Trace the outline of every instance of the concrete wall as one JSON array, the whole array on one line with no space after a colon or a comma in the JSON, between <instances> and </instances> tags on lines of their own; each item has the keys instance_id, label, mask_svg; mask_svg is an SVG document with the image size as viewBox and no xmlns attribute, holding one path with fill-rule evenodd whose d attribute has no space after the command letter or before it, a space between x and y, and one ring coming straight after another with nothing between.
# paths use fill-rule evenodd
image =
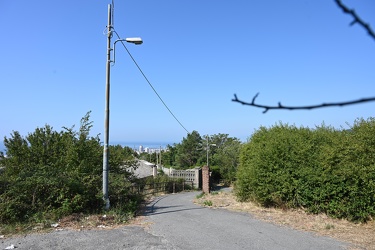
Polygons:
<instances>
[{"instance_id":1,"label":"concrete wall","mask_svg":"<svg viewBox=\"0 0 375 250\"><path fill-rule=\"evenodd\" d=\"M194 188L199 188L201 185L200 180L200 176L201 168L199 167L193 168L195 169L181 170L176 170L172 168L166 168L162 166L158 165L157 167L162 170L167 175L172 178L182 178L189 182L192 182L194 186Z\"/></svg>"}]
</instances>

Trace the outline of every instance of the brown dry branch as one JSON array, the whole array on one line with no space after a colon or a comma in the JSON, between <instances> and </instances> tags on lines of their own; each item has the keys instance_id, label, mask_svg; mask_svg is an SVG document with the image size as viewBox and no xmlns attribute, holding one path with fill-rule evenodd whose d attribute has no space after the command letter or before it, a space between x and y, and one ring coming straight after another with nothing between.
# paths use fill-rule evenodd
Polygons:
<instances>
[{"instance_id":1,"label":"brown dry branch","mask_svg":"<svg viewBox=\"0 0 375 250\"><path fill-rule=\"evenodd\" d=\"M340 107L350 105L358 104L368 102L375 101L375 97L363 98L357 100L341 102L331 103L324 103L316 105L296 106L288 106L282 105L280 101L277 106L264 105L255 103L256 98L260 95L259 94L258 92L253 98L251 102L241 101L243 100L238 99L237 95L235 93L234 95L234 99L232 99L233 102L237 102L243 105L251 106L264 109L263 113L265 113L269 110L276 110L274 109L282 110L280 109L289 110L308 110L320 108L338 106Z\"/></svg>"},{"instance_id":2,"label":"brown dry branch","mask_svg":"<svg viewBox=\"0 0 375 250\"><path fill-rule=\"evenodd\" d=\"M375 38L375 34L373 30L371 29L370 25L364 22L356 13L354 9L350 9L341 2L341 0L335 0L335 1L339 7L343 10L343 12L352 16L354 20L350 23L351 26L357 23L363 27L374 40Z\"/></svg>"},{"instance_id":3,"label":"brown dry branch","mask_svg":"<svg viewBox=\"0 0 375 250\"><path fill-rule=\"evenodd\" d=\"M235 102L240 103L240 104L264 109L263 113L265 113L269 110L273 109L282 110L280 109L293 110L308 110L328 107L339 106L339 107L356 104L368 102L375 101L375 97L365 98L357 99L359 100L341 102L331 103L324 103L316 105L298 106L283 106L280 101L277 106L263 105L255 103L255 99L258 97L259 93L258 93L253 97L252 102L247 102L239 99L235 93L232 101ZM364 22L356 13L354 9L350 9L343 4L341 0L334 0L340 9L341 8L343 12L352 16L353 20L350 25L358 24L364 28L373 39L375 39L375 32L371 29L370 25Z\"/></svg>"}]
</instances>

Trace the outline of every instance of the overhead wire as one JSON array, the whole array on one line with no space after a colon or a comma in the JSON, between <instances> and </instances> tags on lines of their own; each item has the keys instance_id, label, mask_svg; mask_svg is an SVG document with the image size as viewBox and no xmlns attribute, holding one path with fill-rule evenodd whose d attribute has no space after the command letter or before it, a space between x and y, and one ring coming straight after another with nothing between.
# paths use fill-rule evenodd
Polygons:
<instances>
[{"instance_id":1,"label":"overhead wire","mask_svg":"<svg viewBox=\"0 0 375 250\"><path fill-rule=\"evenodd\" d=\"M132 55L128 49L123 41L122 40L120 41L123 46L134 63L142 75L154 92L165 107L173 117L178 123L188 134L190 133L174 114L161 97L151 83L141 68ZM113 29L112 31L115 33L119 40L120 39L121 39L118 33Z\"/></svg>"}]
</instances>

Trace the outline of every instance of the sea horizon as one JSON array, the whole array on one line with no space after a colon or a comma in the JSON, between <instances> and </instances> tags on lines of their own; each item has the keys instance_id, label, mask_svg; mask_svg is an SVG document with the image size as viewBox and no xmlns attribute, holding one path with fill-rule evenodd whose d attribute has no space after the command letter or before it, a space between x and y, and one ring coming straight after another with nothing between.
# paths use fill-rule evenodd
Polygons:
<instances>
[{"instance_id":1,"label":"sea horizon","mask_svg":"<svg viewBox=\"0 0 375 250\"><path fill-rule=\"evenodd\" d=\"M163 149L165 149L168 145L172 146L176 143L168 142L149 142L145 141L141 142L130 142L118 141L114 141L109 143L111 145L120 145L123 147L127 146L133 149L137 149L138 150L141 145L143 148L158 149L161 147ZM2 142L0 142L0 151L5 153L6 149L4 143Z\"/></svg>"},{"instance_id":2,"label":"sea horizon","mask_svg":"<svg viewBox=\"0 0 375 250\"><path fill-rule=\"evenodd\" d=\"M121 145L122 147L126 146L132 148L138 149L141 145L143 148L147 148L156 149L162 147L160 148L165 148L169 145L172 146L176 143L166 142L128 142L118 141L114 141L109 143L111 145Z\"/></svg>"}]
</instances>

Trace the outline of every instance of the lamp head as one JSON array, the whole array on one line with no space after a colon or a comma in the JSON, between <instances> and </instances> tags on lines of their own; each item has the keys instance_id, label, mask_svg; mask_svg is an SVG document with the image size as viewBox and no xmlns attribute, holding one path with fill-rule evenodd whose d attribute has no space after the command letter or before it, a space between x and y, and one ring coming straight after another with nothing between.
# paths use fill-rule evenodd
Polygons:
<instances>
[{"instance_id":1,"label":"lamp head","mask_svg":"<svg viewBox=\"0 0 375 250\"><path fill-rule=\"evenodd\" d=\"M124 39L127 41L125 42L133 43L137 45L139 45L143 43L143 40L139 37L134 37L132 38L128 38Z\"/></svg>"}]
</instances>

